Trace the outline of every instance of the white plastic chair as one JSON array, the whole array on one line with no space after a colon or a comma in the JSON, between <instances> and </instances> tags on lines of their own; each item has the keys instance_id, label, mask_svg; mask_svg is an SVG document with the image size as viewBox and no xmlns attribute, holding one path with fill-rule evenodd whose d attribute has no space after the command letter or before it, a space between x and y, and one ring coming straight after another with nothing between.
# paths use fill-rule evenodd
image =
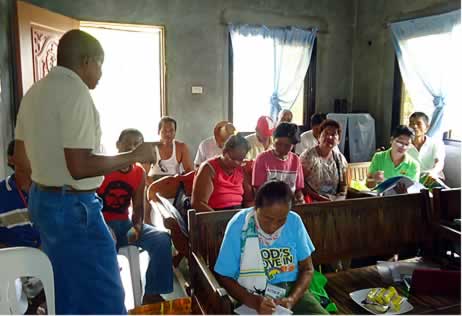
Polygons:
<instances>
[{"instance_id":1,"label":"white plastic chair","mask_svg":"<svg viewBox=\"0 0 462 316\"><path fill-rule=\"evenodd\" d=\"M129 263L133 295L135 307L142 305L142 284L140 268L140 261L139 257L140 255L138 247L131 245L127 246L119 248L119 255L123 255L127 258Z\"/></svg>"},{"instance_id":2,"label":"white plastic chair","mask_svg":"<svg viewBox=\"0 0 462 316\"><path fill-rule=\"evenodd\" d=\"M0 249L0 261L1 265L0 274L0 314L20 314L19 310L15 283L18 278L26 276L31 276L40 279L44 288L46 299L48 314L55 315L55 310L54 281L51 263L46 254L36 248L22 247L14 247Z\"/></svg>"},{"instance_id":3,"label":"white plastic chair","mask_svg":"<svg viewBox=\"0 0 462 316\"><path fill-rule=\"evenodd\" d=\"M134 304L134 299L132 286L132 282L129 263L128 259L125 256L121 255L117 255L117 258L119 266L122 285L124 289L125 294L125 298L124 303L127 310L127 311L132 309L135 307Z\"/></svg>"}]
</instances>

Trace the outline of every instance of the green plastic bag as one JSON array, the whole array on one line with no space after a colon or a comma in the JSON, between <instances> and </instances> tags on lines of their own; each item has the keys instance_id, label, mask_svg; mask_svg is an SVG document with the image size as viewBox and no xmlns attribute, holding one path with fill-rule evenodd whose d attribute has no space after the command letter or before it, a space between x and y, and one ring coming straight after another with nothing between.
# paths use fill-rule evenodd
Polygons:
<instances>
[{"instance_id":1,"label":"green plastic bag","mask_svg":"<svg viewBox=\"0 0 462 316\"><path fill-rule=\"evenodd\" d=\"M336 305L331 301L326 292L324 288L327 282L327 278L321 273L315 270L313 276L310 286L310 291L327 312L334 313L338 311Z\"/></svg>"}]
</instances>

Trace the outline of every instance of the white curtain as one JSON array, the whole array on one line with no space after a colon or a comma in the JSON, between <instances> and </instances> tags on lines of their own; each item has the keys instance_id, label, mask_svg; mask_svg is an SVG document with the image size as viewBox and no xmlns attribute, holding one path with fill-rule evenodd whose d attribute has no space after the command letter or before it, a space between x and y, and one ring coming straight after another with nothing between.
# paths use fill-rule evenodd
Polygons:
<instances>
[{"instance_id":1,"label":"white curtain","mask_svg":"<svg viewBox=\"0 0 462 316\"><path fill-rule=\"evenodd\" d=\"M317 31L313 30L309 31L296 28L269 28L265 26L230 25L229 30L231 38L233 53L233 120L238 130L247 131L253 130L258 117L262 115L270 115L275 121L281 109L290 109L295 102L303 86L305 76L308 68Z\"/></svg>"},{"instance_id":2,"label":"white curtain","mask_svg":"<svg viewBox=\"0 0 462 316\"><path fill-rule=\"evenodd\" d=\"M448 103L455 99L453 93L460 89L460 73L461 57L460 15L461 11L457 10L449 13L394 23L390 24L392 38L398 60L401 73L405 84L414 105L418 106L422 112L432 113L431 126L428 135L440 136L443 130L441 129L446 109L458 105Z\"/></svg>"}]
</instances>

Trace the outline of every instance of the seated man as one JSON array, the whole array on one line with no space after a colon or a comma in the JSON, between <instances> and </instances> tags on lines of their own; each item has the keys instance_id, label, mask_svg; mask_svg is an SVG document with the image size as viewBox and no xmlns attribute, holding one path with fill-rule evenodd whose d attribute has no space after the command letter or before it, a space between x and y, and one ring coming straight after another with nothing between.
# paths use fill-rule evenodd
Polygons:
<instances>
[{"instance_id":1,"label":"seated man","mask_svg":"<svg viewBox=\"0 0 462 316\"><path fill-rule=\"evenodd\" d=\"M199 145L197 153L194 162L196 169L205 161L216 156L221 155L224 144L228 138L232 135L236 133L236 129L233 124L227 121L220 121L215 125L214 130L214 136L208 138L202 141Z\"/></svg>"},{"instance_id":2,"label":"seated man","mask_svg":"<svg viewBox=\"0 0 462 316\"><path fill-rule=\"evenodd\" d=\"M30 220L28 209L28 197L27 193L17 187L17 186L14 172L11 176L0 182L0 245L4 245L10 247L24 246L25 247L40 247L40 237L39 233ZM8 166L14 170L14 163L13 159L14 151L14 141L11 141L8 146L7 152Z\"/></svg>"},{"instance_id":3,"label":"seated man","mask_svg":"<svg viewBox=\"0 0 462 316\"><path fill-rule=\"evenodd\" d=\"M157 162L152 164L151 164L148 176L148 182L152 183L153 177L159 175L171 175L180 174L184 172L186 173L193 170L193 164L190 155L188 146L183 142L176 140L175 138L177 126L176 120L171 117L166 116L161 118L158 125L158 131L160 138L161 145L156 148Z\"/></svg>"},{"instance_id":4,"label":"seated man","mask_svg":"<svg viewBox=\"0 0 462 316\"><path fill-rule=\"evenodd\" d=\"M389 178L397 176L406 176L415 182L419 182L420 168L419 163L406 152L411 144L414 134L413 130L408 127L403 125L398 125L393 131L391 139L391 147L387 150L380 152L376 152L373 157L369 169L366 184L369 188L373 188L378 184Z\"/></svg>"},{"instance_id":5,"label":"seated man","mask_svg":"<svg viewBox=\"0 0 462 316\"><path fill-rule=\"evenodd\" d=\"M247 206L252 204L253 196L250 178L244 170L242 166L245 157L250 147L246 139L239 135L232 135L226 142L223 149L223 153L219 156L211 159L201 165L197 174L194 179L192 194L192 207L198 211L212 211L220 209L225 209L240 208L243 204Z\"/></svg>"},{"instance_id":6,"label":"seated man","mask_svg":"<svg viewBox=\"0 0 462 316\"><path fill-rule=\"evenodd\" d=\"M320 144L319 143L320 131L320 127L323 121L327 119L326 114L322 113L316 113L311 116L311 130L305 132L300 135L300 143L296 144L295 152L300 156L304 151L308 151Z\"/></svg>"},{"instance_id":7,"label":"seated man","mask_svg":"<svg viewBox=\"0 0 462 316\"><path fill-rule=\"evenodd\" d=\"M19 188L16 182L15 173L0 182L0 248L5 247L32 247L36 248L40 247L41 242L39 233L36 227L31 223L28 208L28 194ZM22 286L22 290L29 300L28 312L35 313L45 309L43 293L43 285L39 279L31 277L21 278ZM7 159L8 165L13 171L15 170L13 157L14 153L14 141L10 141L7 150Z\"/></svg>"},{"instance_id":8,"label":"seated man","mask_svg":"<svg viewBox=\"0 0 462 316\"><path fill-rule=\"evenodd\" d=\"M409 148L408 153L410 156L420 163L421 180L422 184L426 179L427 175L428 176L434 179L440 178L445 179L442 171L444 167L445 151L444 143L440 140L438 140L426 135L429 127L429 118L424 112L414 112L409 119L409 126L414 130L415 135Z\"/></svg>"},{"instance_id":9,"label":"seated man","mask_svg":"<svg viewBox=\"0 0 462 316\"><path fill-rule=\"evenodd\" d=\"M143 304L158 302L163 300L160 294L168 293L173 291L173 279L171 245L170 237L167 232L143 223L145 193L145 172L142 166L138 164L134 164L126 168L113 172L105 176L104 181L97 192L103 201L102 213L107 224L113 231L117 240L117 248L132 244L146 250L149 254L150 259L146 273L146 283ZM117 142L117 148L120 153L130 151L143 142L143 135L137 129L127 129L122 131ZM133 210L132 219L129 219L129 207L132 203Z\"/></svg>"},{"instance_id":10,"label":"seated man","mask_svg":"<svg viewBox=\"0 0 462 316\"><path fill-rule=\"evenodd\" d=\"M290 123L291 123L293 118L293 114L290 110L286 109L282 110L281 110L278 115L278 119L276 125L276 126L283 122Z\"/></svg>"},{"instance_id":11,"label":"seated man","mask_svg":"<svg viewBox=\"0 0 462 316\"><path fill-rule=\"evenodd\" d=\"M314 273L311 255L315 249L306 229L299 215L294 212L290 211L293 198L292 189L283 181L269 181L261 186L256 195L255 207L249 208L239 212L229 221L214 269L217 274L218 280L228 293L240 302L255 310L260 314L272 314L275 310L277 304L291 310L296 314L328 314L308 290Z\"/></svg>"},{"instance_id":12,"label":"seated man","mask_svg":"<svg viewBox=\"0 0 462 316\"><path fill-rule=\"evenodd\" d=\"M273 144L272 135L274 128L274 124L271 118L267 116L260 116L257 122L257 125L255 129L255 133L246 136L247 141L249 142L250 148L249 152L247 154L246 159L251 160L255 160L258 155L259 154L271 148Z\"/></svg>"}]
</instances>

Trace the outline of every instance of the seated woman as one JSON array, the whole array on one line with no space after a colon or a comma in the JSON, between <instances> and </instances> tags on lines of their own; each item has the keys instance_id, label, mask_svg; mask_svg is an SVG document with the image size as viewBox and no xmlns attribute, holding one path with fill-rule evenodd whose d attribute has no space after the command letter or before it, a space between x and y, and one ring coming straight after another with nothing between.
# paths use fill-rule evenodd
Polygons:
<instances>
[{"instance_id":1,"label":"seated woman","mask_svg":"<svg viewBox=\"0 0 462 316\"><path fill-rule=\"evenodd\" d=\"M295 154L291 152L293 148L300 140L299 130L297 124L283 122L276 127L273 133L274 142L273 148L258 155L255 161L252 177L252 185L257 189L264 183L269 180L280 180L286 182L294 193L295 204L302 204L304 200L302 189L304 187L303 172L299 157Z\"/></svg>"},{"instance_id":2,"label":"seated woman","mask_svg":"<svg viewBox=\"0 0 462 316\"><path fill-rule=\"evenodd\" d=\"M112 230L116 238L116 244L118 248L131 244L146 250L150 258L146 274L145 293L143 299L143 305L164 300L160 295L173 292L173 276L171 246L171 241L168 232L149 225L143 224L145 181L145 172L141 165L134 164L126 168L105 175L104 180L97 192L103 201L102 213L107 224ZM117 146L119 152L131 151L143 142L143 135L137 129L126 129L120 134ZM129 207L132 203L133 211L131 221L129 217Z\"/></svg>"},{"instance_id":3,"label":"seated woman","mask_svg":"<svg viewBox=\"0 0 462 316\"><path fill-rule=\"evenodd\" d=\"M306 229L299 215L294 212L290 211L293 195L291 188L284 181L268 181L260 187L256 195L255 207L243 210L233 216L227 226L225 234L214 269L218 276L218 280L228 293L241 303L256 310L260 314L272 314L275 310L277 304L292 310L296 314L328 314L315 299L308 289L314 272L311 255L315 249Z\"/></svg>"},{"instance_id":4,"label":"seated woman","mask_svg":"<svg viewBox=\"0 0 462 316\"><path fill-rule=\"evenodd\" d=\"M193 170L193 165L188 146L184 143L175 139L177 125L176 120L167 116L163 116L159 122L158 127L158 131L160 138L161 145L157 147L156 146L157 162L151 165L148 175L148 182L152 182L153 177L160 175L172 175L179 174Z\"/></svg>"},{"instance_id":5,"label":"seated woman","mask_svg":"<svg viewBox=\"0 0 462 316\"><path fill-rule=\"evenodd\" d=\"M300 157L303 168L305 184L304 193L309 196L305 200L327 201L332 200L345 199L347 190L346 179L346 172L348 163L342 153L335 149L339 142L341 134L341 127L339 123L333 120L327 119L320 126L320 132L319 143L316 147L304 151Z\"/></svg>"},{"instance_id":6,"label":"seated woman","mask_svg":"<svg viewBox=\"0 0 462 316\"><path fill-rule=\"evenodd\" d=\"M406 176L415 182L419 182L420 168L419 163L410 156L407 152L414 136L414 131L405 125L399 125L393 130L391 140L391 147L387 150L380 152L376 152L373 157L369 169L366 184L369 188L373 188L378 184L389 178L397 176Z\"/></svg>"},{"instance_id":7,"label":"seated woman","mask_svg":"<svg viewBox=\"0 0 462 316\"><path fill-rule=\"evenodd\" d=\"M445 148L443 142L426 135L429 127L429 118L424 112L414 112L409 119L409 126L415 131L415 138L413 138L412 143L409 148L408 153L414 159L420 163L421 182L424 182L426 176L436 179L439 178L443 179L444 177L443 172L445 156Z\"/></svg>"},{"instance_id":8,"label":"seated woman","mask_svg":"<svg viewBox=\"0 0 462 316\"><path fill-rule=\"evenodd\" d=\"M240 208L243 204L247 206L252 203L253 197L252 189L247 175L242 166L246 155L250 148L249 144L245 138L240 135L233 135L228 138L224 145L223 152L220 156L210 159L201 165L194 179L192 194L192 207L198 211L212 211L222 209Z\"/></svg>"}]
</instances>

